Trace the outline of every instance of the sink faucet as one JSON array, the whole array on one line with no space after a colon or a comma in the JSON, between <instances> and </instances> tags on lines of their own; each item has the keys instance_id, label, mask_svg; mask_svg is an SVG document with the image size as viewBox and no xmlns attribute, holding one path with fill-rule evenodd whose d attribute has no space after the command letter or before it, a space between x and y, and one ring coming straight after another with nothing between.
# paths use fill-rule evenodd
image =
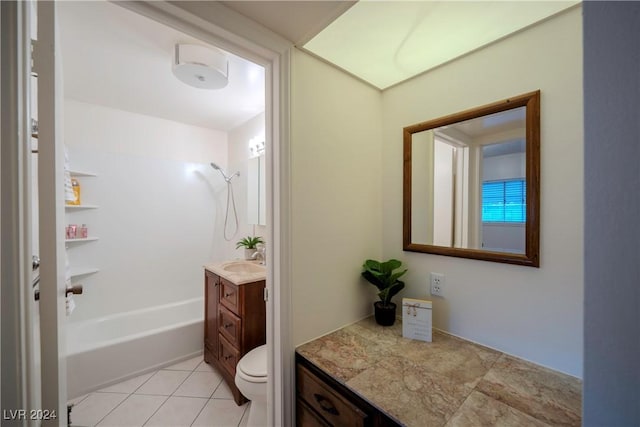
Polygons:
<instances>
[{"instance_id":1,"label":"sink faucet","mask_svg":"<svg viewBox=\"0 0 640 427\"><path fill-rule=\"evenodd\" d=\"M258 259L260 260L260 264L265 265L266 263L266 249L265 245L260 243L256 245L256 252L253 253L251 257L254 259Z\"/></svg>"}]
</instances>

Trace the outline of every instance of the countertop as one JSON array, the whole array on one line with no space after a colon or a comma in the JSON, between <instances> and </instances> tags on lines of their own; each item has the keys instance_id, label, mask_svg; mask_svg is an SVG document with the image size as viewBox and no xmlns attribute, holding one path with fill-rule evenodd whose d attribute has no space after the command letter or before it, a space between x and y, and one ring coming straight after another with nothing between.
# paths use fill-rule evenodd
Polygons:
<instances>
[{"instance_id":1,"label":"countertop","mask_svg":"<svg viewBox=\"0 0 640 427\"><path fill-rule=\"evenodd\" d=\"M258 281L266 280L266 267L258 262L260 261L248 261L237 259L238 260L224 261L224 262L205 264L203 268L219 276L224 278L237 285L241 285ZM247 263L263 267L262 271L254 272L234 272L225 270L225 267L235 263Z\"/></svg>"},{"instance_id":2,"label":"countertop","mask_svg":"<svg viewBox=\"0 0 640 427\"><path fill-rule=\"evenodd\" d=\"M433 329L432 343L402 338L402 324L400 319L391 327L379 327L371 317L299 346L296 352L392 418L407 426L475 426L486 425L525 426L581 426L582 382L577 378L551 370Z\"/></svg>"}]
</instances>

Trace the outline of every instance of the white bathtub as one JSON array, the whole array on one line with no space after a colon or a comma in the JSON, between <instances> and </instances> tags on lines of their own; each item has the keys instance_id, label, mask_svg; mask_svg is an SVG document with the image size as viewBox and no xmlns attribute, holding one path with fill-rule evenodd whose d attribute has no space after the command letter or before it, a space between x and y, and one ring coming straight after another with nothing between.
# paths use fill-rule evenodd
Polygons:
<instances>
[{"instance_id":1,"label":"white bathtub","mask_svg":"<svg viewBox=\"0 0 640 427\"><path fill-rule=\"evenodd\" d=\"M170 304L112 315L106 317L68 324L67 329L67 369L68 397L73 398L127 379L201 354L203 350L204 306L203 297Z\"/></svg>"}]
</instances>

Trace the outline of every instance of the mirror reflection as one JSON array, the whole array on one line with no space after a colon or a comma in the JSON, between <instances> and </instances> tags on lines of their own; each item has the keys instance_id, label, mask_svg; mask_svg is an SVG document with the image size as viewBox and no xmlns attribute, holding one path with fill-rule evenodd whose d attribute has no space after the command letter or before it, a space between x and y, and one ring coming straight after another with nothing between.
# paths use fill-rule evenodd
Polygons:
<instances>
[{"instance_id":1,"label":"mirror reflection","mask_svg":"<svg viewBox=\"0 0 640 427\"><path fill-rule=\"evenodd\" d=\"M260 155L249 159L248 163L247 180L247 218L249 224L260 225L266 225L266 175L265 154Z\"/></svg>"},{"instance_id":2,"label":"mirror reflection","mask_svg":"<svg viewBox=\"0 0 640 427\"><path fill-rule=\"evenodd\" d=\"M525 106L515 109L436 128L413 134L412 153L413 184L412 189L412 242L430 245L521 253L525 253L526 187L526 161Z\"/></svg>"},{"instance_id":3,"label":"mirror reflection","mask_svg":"<svg viewBox=\"0 0 640 427\"><path fill-rule=\"evenodd\" d=\"M539 93L535 92L497 103L405 128L405 179L404 184L405 210L404 249L409 250L537 266L538 253L538 225Z\"/></svg>"}]
</instances>

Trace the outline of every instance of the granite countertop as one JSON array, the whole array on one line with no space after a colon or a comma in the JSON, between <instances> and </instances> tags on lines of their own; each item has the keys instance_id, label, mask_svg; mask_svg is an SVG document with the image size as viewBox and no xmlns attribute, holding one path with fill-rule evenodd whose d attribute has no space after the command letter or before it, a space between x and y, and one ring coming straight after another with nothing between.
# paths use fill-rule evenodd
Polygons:
<instances>
[{"instance_id":1,"label":"granite countertop","mask_svg":"<svg viewBox=\"0 0 640 427\"><path fill-rule=\"evenodd\" d=\"M429 343L402 338L402 321L390 327L379 327L371 317L297 347L299 354L392 418L407 426L468 426L491 425L522 426L581 426L582 382L578 379L458 338L436 330L433 331L433 342Z\"/></svg>"},{"instance_id":2,"label":"granite countertop","mask_svg":"<svg viewBox=\"0 0 640 427\"><path fill-rule=\"evenodd\" d=\"M203 268L219 276L224 278L237 285L241 285L258 281L266 280L266 266L259 263L259 261L253 261L237 259L237 260L226 261L218 263L205 264ZM251 271L231 271L224 269L233 264L246 264L250 265Z\"/></svg>"}]
</instances>

